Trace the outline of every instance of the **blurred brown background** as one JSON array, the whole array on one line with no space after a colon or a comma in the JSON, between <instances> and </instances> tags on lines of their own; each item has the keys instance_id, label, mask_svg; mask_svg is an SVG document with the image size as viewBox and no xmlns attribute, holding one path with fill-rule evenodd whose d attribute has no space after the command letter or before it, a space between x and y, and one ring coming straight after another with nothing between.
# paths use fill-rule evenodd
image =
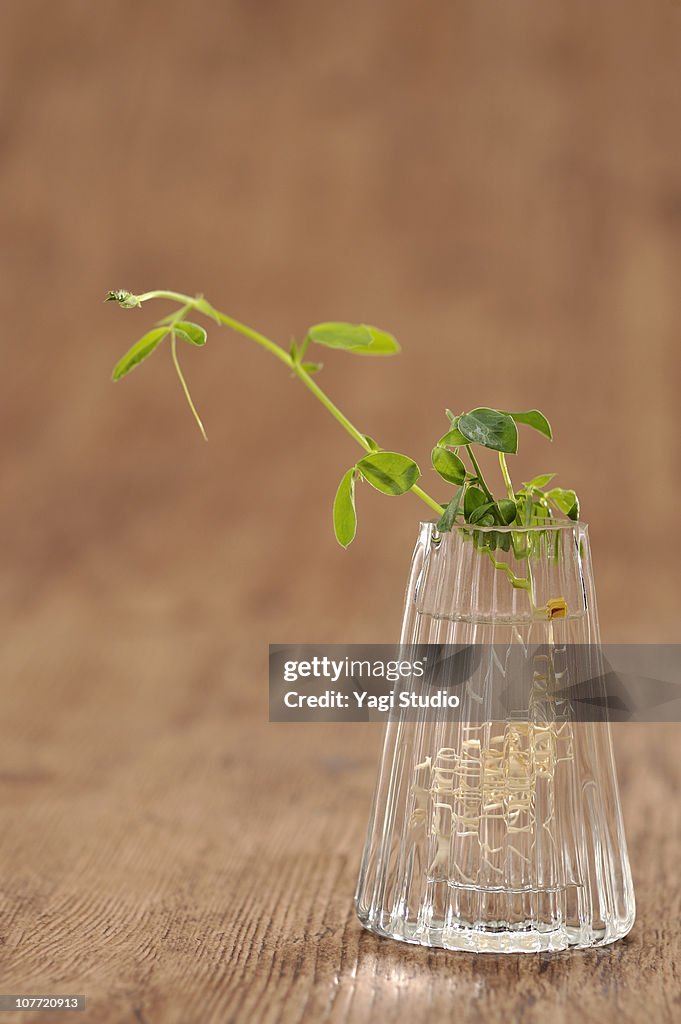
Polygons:
<instances>
[{"instance_id":1,"label":"blurred brown background","mask_svg":"<svg viewBox=\"0 0 681 1024\"><path fill-rule=\"evenodd\" d=\"M231 899L235 875L222 876L226 845L245 880L254 858L253 818L301 799L306 815L283 814L265 875L287 877L286 841L307 828L310 858L318 848L307 780L327 764L342 817L356 796L341 884L324 883L346 915L380 738L360 727L278 730L265 724L267 642L389 640L397 636L407 566L421 508L415 498L392 501L362 489L358 540L348 553L335 546L330 523L331 500L341 474L357 456L351 441L281 367L247 342L215 327L205 350L187 352L183 362L211 441L200 442L164 351L115 388L108 379L113 362L165 308L126 312L100 302L108 288L202 290L216 305L283 342L321 319L365 320L394 331L404 348L397 360L363 360L328 352L322 382L360 428L427 465L447 406L541 407L554 424L554 446L524 434L514 477L551 469L579 492L591 531L605 640L678 641L679 355L678 303L681 256L681 8L676 2L437 3L208 0L195 3L9 0L0 9L0 190L3 403L2 470L5 770L0 777L9 809L4 844L6 974L17 986L64 981L123 1001L110 1020L129 1019L128 994L155 992L151 963L166 962L158 900L179 929L172 969L196 983L191 908L209 936L234 934L234 907L216 925L197 894L197 863L212 850L202 883L219 908ZM623 743L624 801L634 799L637 758L664 757L652 735L640 729ZM216 1020L254 1011L233 998L232 978L215 998ZM171 843L161 869L153 851L186 832L185 858ZM264 756L269 782L248 783ZM294 747L300 760L271 788ZM267 940L306 931L283 923ZM223 802L250 793L238 816ZM148 1019L173 1020L170 1000ZM148 894L158 876L165 880L157 902ZM246 971L239 991L256 991ZM70 946L71 928L88 941ZM669 757L679 735L668 730Z\"/></svg>"}]
</instances>

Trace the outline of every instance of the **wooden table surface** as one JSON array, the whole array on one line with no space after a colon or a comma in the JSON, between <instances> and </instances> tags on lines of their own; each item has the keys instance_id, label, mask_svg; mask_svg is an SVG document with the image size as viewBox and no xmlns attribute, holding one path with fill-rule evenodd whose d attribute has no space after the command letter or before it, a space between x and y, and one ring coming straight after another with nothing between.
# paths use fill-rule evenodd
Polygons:
<instances>
[{"instance_id":1,"label":"wooden table surface","mask_svg":"<svg viewBox=\"0 0 681 1024\"><path fill-rule=\"evenodd\" d=\"M334 545L328 511L339 478L357 456L352 443L279 366L228 333L211 330L206 350L185 352L185 368L211 437L202 444L183 405L166 351L115 388L108 380L113 362L165 309L126 313L99 301L109 288L203 290L215 303L284 342L323 318L370 321L395 331L404 347L396 360L358 360L329 352L321 381L367 433L428 463L430 448L445 426L444 407L543 408L551 417L557 441L523 437L516 478L554 469L580 492L591 535L605 640L678 641L679 382L681 378L678 302L681 255L681 5L671 2L480 3L437 0L418 11L408 0L288 1L198 0L190 6L143 0L10 0L0 6L0 256L2 399L0 403L0 611L2 635L0 786L0 993L84 993L89 1010L53 1019L101 1024L287 1024L295 1022L473 1022L672 1024L680 1019L681 726L618 727L615 741L639 912L630 938L600 952L500 958L406 948L361 931L351 903L381 743L378 725L268 725L266 675L268 642L389 642L397 637L406 574L420 511L415 498L385 499L361 489L359 537L348 553ZM6 1018L24 1022L52 1019L27 1012Z\"/></svg>"},{"instance_id":2,"label":"wooden table surface","mask_svg":"<svg viewBox=\"0 0 681 1024\"><path fill-rule=\"evenodd\" d=\"M91 605L61 610L61 643L46 651L35 638L16 669L15 688L4 696L5 739L0 777L4 824L0 844L3 991L86 993L88 1012L59 1015L58 1019L118 1024L335 1021L425 1021L599 1022L615 1014L624 1023L676 1021L681 1013L679 847L679 727L618 726L618 757L638 906L637 924L628 939L600 951L521 956L472 955L407 947L364 932L353 914L352 897L376 765L379 725L278 725L265 722L264 700L255 701L248 691L264 689L250 658L222 648L200 625L179 615L140 628L126 609L108 609L104 620L93 594ZM57 661L70 667L55 677L44 665ZM43 1021L44 1015L27 1013L11 1019Z\"/></svg>"}]
</instances>

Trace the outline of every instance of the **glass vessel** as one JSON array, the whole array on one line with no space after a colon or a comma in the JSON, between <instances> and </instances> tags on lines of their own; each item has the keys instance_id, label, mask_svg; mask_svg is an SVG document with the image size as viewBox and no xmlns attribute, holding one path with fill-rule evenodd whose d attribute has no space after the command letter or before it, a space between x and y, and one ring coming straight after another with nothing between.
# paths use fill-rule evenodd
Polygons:
<instances>
[{"instance_id":1,"label":"glass vessel","mask_svg":"<svg viewBox=\"0 0 681 1024\"><path fill-rule=\"evenodd\" d=\"M608 721L579 721L563 716L547 682L565 672L565 645L596 645L600 642L587 528L582 522L550 522L528 529L464 527L439 535L433 523L422 523L408 578L401 644L483 645L483 667L474 686L466 688L458 714L394 710L388 723L356 894L356 909L363 926L380 935L422 945L480 952L531 952L600 946L625 936L634 923L635 905ZM499 718L494 695L506 675L500 651L521 659L542 644L550 657L531 666L534 682L528 702Z\"/></svg>"}]
</instances>

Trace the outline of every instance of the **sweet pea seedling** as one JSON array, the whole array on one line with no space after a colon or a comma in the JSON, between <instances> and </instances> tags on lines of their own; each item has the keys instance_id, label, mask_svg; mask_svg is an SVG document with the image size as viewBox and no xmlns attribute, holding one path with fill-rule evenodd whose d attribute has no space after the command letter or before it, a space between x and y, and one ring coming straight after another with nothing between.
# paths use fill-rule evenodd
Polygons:
<instances>
[{"instance_id":1,"label":"sweet pea seedling","mask_svg":"<svg viewBox=\"0 0 681 1024\"><path fill-rule=\"evenodd\" d=\"M431 450L431 465L441 480L455 490L445 502L438 501L417 484L422 474L416 462L407 455L387 450L355 426L313 379L323 364L305 359L310 346L320 346L364 356L390 356L401 351L392 334L369 325L338 322L321 323L310 327L301 343L293 341L287 349L211 305L202 295L193 297L170 291L158 290L137 295L121 290L108 292L107 301L115 301L124 309L134 309L155 298L174 302L176 311L164 317L126 352L113 369L113 381L123 378L169 339L173 364L191 411L204 438L206 434L178 361L178 341L199 347L206 345L206 330L186 317L196 313L247 337L287 366L366 453L343 474L333 504L333 524L337 541L346 548L355 537L357 524L355 483L363 480L385 495L397 496L411 491L437 516L437 530L445 533L465 523L489 528L472 532L474 545L508 576L512 586L532 591L531 572L525 577L517 576L507 562L495 559L494 551L513 549L516 558L528 558L537 540L526 533L509 531L506 527L542 527L560 518L579 519L579 500L573 490L550 486L556 474L548 473L533 477L516 490L511 480L506 457L518 451L518 426L527 426L551 440L552 434L548 420L538 409L517 412L481 407L457 415L447 409L448 429ZM505 496L495 497L474 453L477 446L497 452Z\"/></svg>"}]
</instances>

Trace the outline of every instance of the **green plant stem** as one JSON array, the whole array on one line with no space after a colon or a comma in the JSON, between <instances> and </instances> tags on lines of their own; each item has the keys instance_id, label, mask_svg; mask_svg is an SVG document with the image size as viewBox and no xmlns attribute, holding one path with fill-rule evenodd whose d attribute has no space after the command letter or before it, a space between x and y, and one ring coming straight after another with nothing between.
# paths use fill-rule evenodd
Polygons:
<instances>
[{"instance_id":1,"label":"green plant stem","mask_svg":"<svg viewBox=\"0 0 681 1024\"><path fill-rule=\"evenodd\" d=\"M293 368L293 361L287 351L260 333L235 319L217 310L201 296L193 298L183 294L170 291L157 290L148 292L138 297L140 302L158 298L176 302L182 306L194 309L198 312L213 318L217 321L254 341L288 366Z\"/></svg>"},{"instance_id":2,"label":"green plant stem","mask_svg":"<svg viewBox=\"0 0 681 1024\"><path fill-rule=\"evenodd\" d=\"M499 451L499 461L502 474L507 491L507 495L511 502L515 500L514 490L508 469L504 453Z\"/></svg>"},{"instance_id":3,"label":"green plant stem","mask_svg":"<svg viewBox=\"0 0 681 1024\"><path fill-rule=\"evenodd\" d=\"M138 297L140 302L158 298L176 302L183 307L182 316L191 308L210 317L255 342L286 365L347 432L368 454L374 450L362 434L319 386L297 360L293 359L289 352L259 332L251 328L232 317L217 310L199 295L195 298L176 292L161 290L146 292ZM442 506L419 486L413 484L411 491L433 511L437 513L438 517L442 514ZM188 402L204 436L203 426L194 406L186 383L179 368L173 334L173 359Z\"/></svg>"},{"instance_id":4,"label":"green plant stem","mask_svg":"<svg viewBox=\"0 0 681 1024\"><path fill-rule=\"evenodd\" d=\"M304 369L301 365L291 359L290 361L292 370L298 378L361 447L367 452L371 453L372 449L365 437L350 421Z\"/></svg>"},{"instance_id":5,"label":"green plant stem","mask_svg":"<svg viewBox=\"0 0 681 1024\"><path fill-rule=\"evenodd\" d=\"M184 392L186 400L203 437L207 442L207 436L202 421L194 404L187 384L180 366L177 354L177 341L175 332L171 328L171 349L174 366Z\"/></svg>"},{"instance_id":6,"label":"green plant stem","mask_svg":"<svg viewBox=\"0 0 681 1024\"><path fill-rule=\"evenodd\" d=\"M443 511L443 507L425 491L417 485L413 485L411 491L425 503L432 510L437 513L438 519L442 516Z\"/></svg>"},{"instance_id":7,"label":"green plant stem","mask_svg":"<svg viewBox=\"0 0 681 1024\"><path fill-rule=\"evenodd\" d=\"M196 297L193 298L184 294L166 290L152 290L136 297L140 304L146 301L158 298L165 299L176 302L181 305L185 305L193 307L197 301Z\"/></svg>"},{"instance_id":8,"label":"green plant stem","mask_svg":"<svg viewBox=\"0 0 681 1024\"><path fill-rule=\"evenodd\" d=\"M534 583L528 554L527 573L526 577L518 577L507 563L497 560L490 549L484 549L496 569L505 573L514 588L527 590L531 609L535 611ZM514 491L504 453L499 451L499 462L509 500L515 501ZM478 464L471 447L467 446L469 454L480 484L490 500L494 500L483 478Z\"/></svg>"},{"instance_id":9,"label":"green plant stem","mask_svg":"<svg viewBox=\"0 0 681 1024\"><path fill-rule=\"evenodd\" d=\"M466 445L467 450L476 475L477 479L489 502L494 502L494 498L483 476L481 469L473 452L471 445Z\"/></svg>"},{"instance_id":10,"label":"green plant stem","mask_svg":"<svg viewBox=\"0 0 681 1024\"><path fill-rule=\"evenodd\" d=\"M517 589L528 590L531 602L533 601L532 590L532 582L530 578L524 577L518 577L507 563L497 560L489 548L483 548L482 551L489 557L493 564L495 569L502 571L507 575L513 587Z\"/></svg>"}]
</instances>

